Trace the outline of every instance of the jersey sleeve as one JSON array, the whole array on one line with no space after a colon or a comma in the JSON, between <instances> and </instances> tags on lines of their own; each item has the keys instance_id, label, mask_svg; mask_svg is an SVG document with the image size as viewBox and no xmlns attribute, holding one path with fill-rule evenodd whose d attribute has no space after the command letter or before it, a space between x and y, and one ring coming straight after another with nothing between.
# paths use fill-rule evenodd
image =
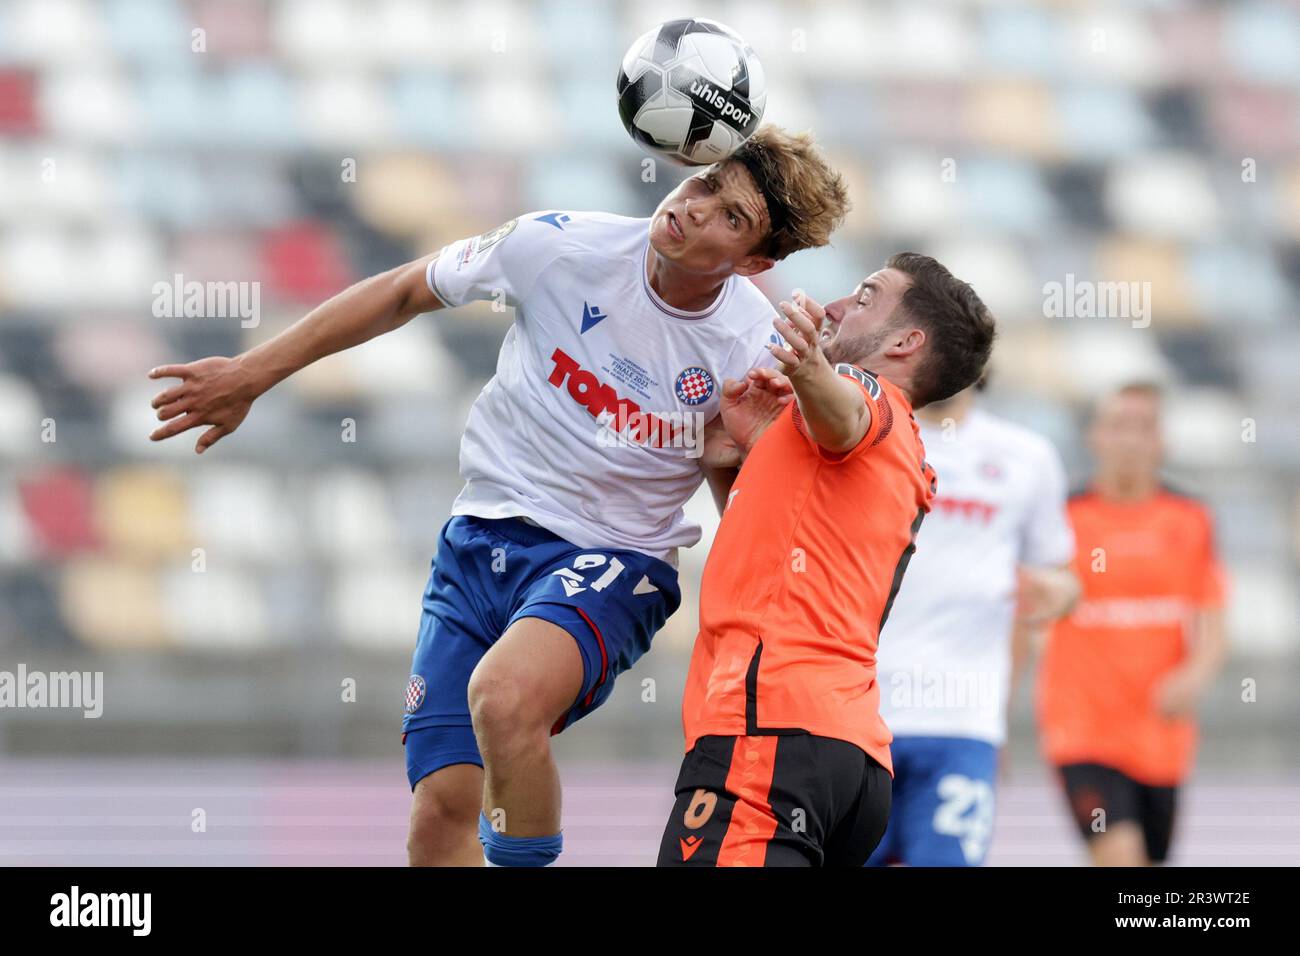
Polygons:
<instances>
[{"instance_id":1,"label":"jersey sleeve","mask_svg":"<svg viewBox=\"0 0 1300 956\"><path fill-rule=\"evenodd\" d=\"M1067 486L1064 468L1056 449L1045 442L1037 471L1037 479L1021 533L1019 561L1023 564L1040 567L1057 567L1070 563L1075 553L1075 539L1066 508Z\"/></svg>"},{"instance_id":2,"label":"jersey sleeve","mask_svg":"<svg viewBox=\"0 0 1300 956\"><path fill-rule=\"evenodd\" d=\"M445 246L427 268L426 280L431 291L449 308L477 300L498 300L514 307L524 302L540 274L562 251L555 229L538 220L534 213L509 221L483 234L455 241Z\"/></svg>"},{"instance_id":3,"label":"jersey sleeve","mask_svg":"<svg viewBox=\"0 0 1300 956\"><path fill-rule=\"evenodd\" d=\"M1197 538L1197 557L1195 577L1193 584L1192 602L1200 609L1210 609L1222 607L1226 599L1226 574L1219 560L1216 547L1213 520L1208 511L1200 509L1201 520Z\"/></svg>"},{"instance_id":4,"label":"jersey sleeve","mask_svg":"<svg viewBox=\"0 0 1300 956\"><path fill-rule=\"evenodd\" d=\"M852 459L878 444L887 437L893 426L893 407L884 388L874 375L848 363L840 363L835 368L837 374L850 379L858 385L870 410L871 421L867 431L857 445L846 452L832 452L819 445L808 432L797 402L792 405L794 423L797 429L817 452L822 459L830 463L841 463Z\"/></svg>"},{"instance_id":5,"label":"jersey sleeve","mask_svg":"<svg viewBox=\"0 0 1300 956\"><path fill-rule=\"evenodd\" d=\"M764 340L756 355L753 358L746 370L750 368L776 368L779 364L777 359L767 347L770 338Z\"/></svg>"},{"instance_id":6,"label":"jersey sleeve","mask_svg":"<svg viewBox=\"0 0 1300 956\"><path fill-rule=\"evenodd\" d=\"M765 316L763 325L738 338L727 354L726 359L719 365L720 381L743 379L752 368L777 368L778 362L767 347L770 337L770 325Z\"/></svg>"}]
</instances>

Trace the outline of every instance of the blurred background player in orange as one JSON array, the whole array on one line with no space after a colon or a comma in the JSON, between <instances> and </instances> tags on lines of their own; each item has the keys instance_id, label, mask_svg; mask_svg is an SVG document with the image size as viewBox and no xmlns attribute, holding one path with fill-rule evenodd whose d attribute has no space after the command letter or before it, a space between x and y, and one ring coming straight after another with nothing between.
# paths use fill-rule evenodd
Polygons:
<instances>
[{"instance_id":1,"label":"blurred background player in orange","mask_svg":"<svg viewBox=\"0 0 1300 956\"><path fill-rule=\"evenodd\" d=\"M795 401L756 437L728 498L701 583L700 624L682 702L686 749L659 855L661 866L862 866L884 832L890 811L890 732L880 717L875 646L915 547L915 536L934 494L934 471L928 466L913 409L951 396L980 378L991 351L994 321L975 291L930 257L904 252L825 309L810 299L782 303L774 328L785 341L771 348L794 390ZM778 372L755 368L747 377L747 388L764 388ZM748 448L723 402L722 419L740 448ZM727 382L723 395L732 401L737 385Z\"/></svg>"},{"instance_id":2,"label":"blurred background player in orange","mask_svg":"<svg viewBox=\"0 0 1300 956\"><path fill-rule=\"evenodd\" d=\"M1075 565L1083 594L1073 613L1056 624L1047 644L1038 682L1038 713L1042 743L1048 761L1056 767L1073 815L1096 865L1143 865L1165 861L1173 831L1178 792L1192 765L1196 743L1195 706L1221 667L1226 652L1223 577L1215 551L1212 518L1203 504L1162 484L1161 392L1156 385L1134 382L1100 401L1087 435L1097 468L1087 488L1072 496L1067 506L1077 539Z\"/></svg>"}]
</instances>

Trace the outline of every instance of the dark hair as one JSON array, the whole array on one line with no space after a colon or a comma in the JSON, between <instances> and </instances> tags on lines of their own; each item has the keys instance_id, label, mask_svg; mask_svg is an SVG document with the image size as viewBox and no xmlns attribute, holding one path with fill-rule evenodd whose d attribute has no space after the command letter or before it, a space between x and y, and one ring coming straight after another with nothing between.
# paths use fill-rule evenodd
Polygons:
<instances>
[{"instance_id":1,"label":"dark hair","mask_svg":"<svg viewBox=\"0 0 1300 956\"><path fill-rule=\"evenodd\" d=\"M995 335L995 324L992 315L971 286L953 276L948 269L931 257L905 251L891 256L886 265L910 276L912 281L901 299L900 308L927 333L926 350L914 375L910 392L915 408L948 398L979 380L989 359Z\"/></svg>"},{"instance_id":2,"label":"dark hair","mask_svg":"<svg viewBox=\"0 0 1300 956\"><path fill-rule=\"evenodd\" d=\"M840 174L831 167L809 133L792 134L770 123L762 126L727 160L739 163L749 172L766 203L770 225L767 236L754 251L779 261L795 251L827 245L832 233L842 222L850 206L846 187Z\"/></svg>"}]
</instances>

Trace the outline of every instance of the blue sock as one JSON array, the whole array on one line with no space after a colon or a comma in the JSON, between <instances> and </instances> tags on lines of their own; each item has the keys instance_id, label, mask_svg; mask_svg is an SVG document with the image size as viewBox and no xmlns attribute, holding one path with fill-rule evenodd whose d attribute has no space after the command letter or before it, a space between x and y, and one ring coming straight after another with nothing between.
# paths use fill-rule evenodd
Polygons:
<instances>
[{"instance_id":1,"label":"blue sock","mask_svg":"<svg viewBox=\"0 0 1300 956\"><path fill-rule=\"evenodd\" d=\"M485 814L481 812L479 822L479 838L484 847L484 854L489 865L505 867L542 867L553 863L558 857L562 849L562 833L539 837L514 837L495 831Z\"/></svg>"}]
</instances>

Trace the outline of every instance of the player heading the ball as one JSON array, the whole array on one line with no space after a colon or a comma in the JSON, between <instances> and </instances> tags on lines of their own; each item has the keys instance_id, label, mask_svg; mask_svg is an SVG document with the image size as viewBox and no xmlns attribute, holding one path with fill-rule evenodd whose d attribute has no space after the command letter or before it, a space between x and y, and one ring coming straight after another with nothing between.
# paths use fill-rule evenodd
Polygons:
<instances>
[{"instance_id":1,"label":"player heading the ball","mask_svg":"<svg viewBox=\"0 0 1300 956\"><path fill-rule=\"evenodd\" d=\"M825 245L847 210L846 187L809 138L767 125L731 156L680 183L646 220L600 212L538 211L353 285L274 338L235 358L215 357L154 369L149 376L182 380L155 397L158 441L206 425L195 449L202 452L237 429L257 397L307 364L400 327L421 313L501 297L516 310L492 378L472 405L459 458L465 484L439 537L405 696L404 734L408 776L414 795L408 846L412 864L545 865L560 853L560 786L548 739L607 700L617 675L633 665L679 602L675 552L698 541L701 530L686 520L682 509L707 473L715 494L725 497L735 472L714 463L709 444L692 449L644 423L694 414L715 435L722 383L772 361L767 351L773 307L749 280L794 251ZM609 442L611 428L627 440Z\"/></svg>"}]
</instances>

